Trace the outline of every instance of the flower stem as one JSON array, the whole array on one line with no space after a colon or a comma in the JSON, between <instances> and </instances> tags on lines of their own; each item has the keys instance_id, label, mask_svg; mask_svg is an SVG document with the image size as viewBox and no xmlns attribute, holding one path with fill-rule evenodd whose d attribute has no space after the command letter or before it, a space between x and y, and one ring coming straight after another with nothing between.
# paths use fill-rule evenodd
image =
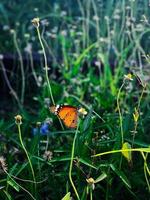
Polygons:
<instances>
[{"instance_id":1,"label":"flower stem","mask_svg":"<svg viewBox=\"0 0 150 200\"><path fill-rule=\"evenodd\" d=\"M13 32L13 38L14 44L16 48L19 58L21 70L22 81L21 96L21 101L22 105L24 102L25 88L25 75L24 71L23 60L20 49L19 48L17 40L16 32L14 30Z\"/></svg>"},{"instance_id":2,"label":"flower stem","mask_svg":"<svg viewBox=\"0 0 150 200\"><path fill-rule=\"evenodd\" d=\"M36 182L35 175L31 161L27 151L24 145L22 138L20 124L19 123L17 124L19 136L20 142L25 153L27 157L31 170L33 178L33 180L35 184L35 192L36 190Z\"/></svg>"},{"instance_id":3,"label":"flower stem","mask_svg":"<svg viewBox=\"0 0 150 200\"><path fill-rule=\"evenodd\" d=\"M75 144L78 132L79 124L79 122L75 133L75 134L72 146L71 157L70 164L69 173L69 177L70 181L75 193L78 200L80 200L79 195L73 182L72 177L72 169L74 156L75 146Z\"/></svg>"},{"instance_id":4,"label":"flower stem","mask_svg":"<svg viewBox=\"0 0 150 200\"><path fill-rule=\"evenodd\" d=\"M90 200L93 200L92 188L90 188Z\"/></svg>"},{"instance_id":5,"label":"flower stem","mask_svg":"<svg viewBox=\"0 0 150 200\"><path fill-rule=\"evenodd\" d=\"M55 102L53 97L51 85L48 77L48 64L45 50L41 37L39 29L39 27L36 27L37 32L39 41L42 48L43 53L44 57L45 69L45 75L48 86L49 92L53 106L54 104L55 106Z\"/></svg>"},{"instance_id":6,"label":"flower stem","mask_svg":"<svg viewBox=\"0 0 150 200\"><path fill-rule=\"evenodd\" d=\"M32 199L35 200L36 200L31 193L19 184L16 182L14 183L18 185L17 186L21 188L22 190L29 194ZM12 175L10 175L5 169L4 171L11 180L14 181L13 177L12 179Z\"/></svg>"},{"instance_id":7,"label":"flower stem","mask_svg":"<svg viewBox=\"0 0 150 200\"><path fill-rule=\"evenodd\" d=\"M124 138L123 125L123 120L121 111L119 101L121 91L124 86L125 82L124 80L120 88L119 89L117 97L117 107L119 114L120 125L121 137L121 142L123 146Z\"/></svg>"}]
</instances>

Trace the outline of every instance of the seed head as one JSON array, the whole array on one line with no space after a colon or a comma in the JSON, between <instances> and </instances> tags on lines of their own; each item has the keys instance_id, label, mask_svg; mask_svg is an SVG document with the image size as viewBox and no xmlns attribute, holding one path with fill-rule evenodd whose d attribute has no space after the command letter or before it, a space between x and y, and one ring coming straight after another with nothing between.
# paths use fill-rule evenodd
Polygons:
<instances>
[{"instance_id":1,"label":"seed head","mask_svg":"<svg viewBox=\"0 0 150 200\"><path fill-rule=\"evenodd\" d=\"M33 18L31 22L32 22L33 25L37 28L38 28L40 24L40 20L37 16L37 18Z\"/></svg>"},{"instance_id":2,"label":"seed head","mask_svg":"<svg viewBox=\"0 0 150 200\"><path fill-rule=\"evenodd\" d=\"M96 183L95 182L93 178L88 178L87 180L86 178L87 183L92 184Z\"/></svg>"},{"instance_id":3,"label":"seed head","mask_svg":"<svg viewBox=\"0 0 150 200\"><path fill-rule=\"evenodd\" d=\"M132 81L133 80L132 75L133 74L128 73L130 74L124 75L124 79L127 80Z\"/></svg>"},{"instance_id":4,"label":"seed head","mask_svg":"<svg viewBox=\"0 0 150 200\"><path fill-rule=\"evenodd\" d=\"M48 161L52 159L53 155L54 154L50 151L45 151L44 155L43 153L43 158Z\"/></svg>"},{"instance_id":5,"label":"seed head","mask_svg":"<svg viewBox=\"0 0 150 200\"><path fill-rule=\"evenodd\" d=\"M83 108L81 108L77 111L83 115L87 115L87 111Z\"/></svg>"},{"instance_id":6,"label":"seed head","mask_svg":"<svg viewBox=\"0 0 150 200\"><path fill-rule=\"evenodd\" d=\"M91 177L85 180L87 181L87 182L92 189L93 191L95 188L95 180Z\"/></svg>"},{"instance_id":7,"label":"seed head","mask_svg":"<svg viewBox=\"0 0 150 200\"><path fill-rule=\"evenodd\" d=\"M7 171L7 166L5 160L6 159L2 156L0 156L0 170Z\"/></svg>"},{"instance_id":8,"label":"seed head","mask_svg":"<svg viewBox=\"0 0 150 200\"><path fill-rule=\"evenodd\" d=\"M15 122L17 125L21 125L22 123L22 116L20 115L16 115L15 118Z\"/></svg>"}]
</instances>

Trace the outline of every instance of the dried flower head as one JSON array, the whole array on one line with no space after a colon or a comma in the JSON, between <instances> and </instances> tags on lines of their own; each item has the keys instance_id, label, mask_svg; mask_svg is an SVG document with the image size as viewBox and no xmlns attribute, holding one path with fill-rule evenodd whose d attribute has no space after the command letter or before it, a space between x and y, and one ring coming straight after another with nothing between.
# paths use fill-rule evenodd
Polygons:
<instances>
[{"instance_id":1,"label":"dried flower head","mask_svg":"<svg viewBox=\"0 0 150 200\"><path fill-rule=\"evenodd\" d=\"M130 74L124 75L124 79L127 80L132 81L133 80L132 75L133 74L128 73Z\"/></svg>"},{"instance_id":2,"label":"dried flower head","mask_svg":"<svg viewBox=\"0 0 150 200\"><path fill-rule=\"evenodd\" d=\"M5 158L2 156L0 156L0 170L3 170L4 172L7 171L7 167Z\"/></svg>"},{"instance_id":3,"label":"dried flower head","mask_svg":"<svg viewBox=\"0 0 150 200\"><path fill-rule=\"evenodd\" d=\"M33 25L37 28L38 28L40 24L40 20L37 16L37 18L33 18L31 22L32 22Z\"/></svg>"},{"instance_id":4,"label":"dried flower head","mask_svg":"<svg viewBox=\"0 0 150 200\"><path fill-rule=\"evenodd\" d=\"M52 159L53 153L50 151L45 151L43 155L43 158L48 161Z\"/></svg>"},{"instance_id":5,"label":"dried flower head","mask_svg":"<svg viewBox=\"0 0 150 200\"><path fill-rule=\"evenodd\" d=\"M95 180L91 177L87 179L86 180L90 187L94 190L95 186Z\"/></svg>"},{"instance_id":6,"label":"dried flower head","mask_svg":"<svg viewBox=\"0 0 150 200\"><path fill-rule=\"evenodd\" d=\"M77 111L83 115L87 115L87 111L83 108L81 108Z\"/></svg>"},{"instance_id":7,"label":"dried flower head","mask_svg":"<svg viewBox=\"0 0 150 200\"><path fill-rule=\"evenodd\" d=\"M91 184L95 183L94 179L90 177L91 178L86 179L87 183Z\"/></svg>"},{"instance_id":8,"label":"dried flower head","mask_svg":"<svg viewBox=\"0 0 150 200\"><path fill-rule=\"evenodd\" d=\"M20 115L16 115L15 118L15 123L21 125L22 123L22 116Z\"/></svg>"}]
</instances>

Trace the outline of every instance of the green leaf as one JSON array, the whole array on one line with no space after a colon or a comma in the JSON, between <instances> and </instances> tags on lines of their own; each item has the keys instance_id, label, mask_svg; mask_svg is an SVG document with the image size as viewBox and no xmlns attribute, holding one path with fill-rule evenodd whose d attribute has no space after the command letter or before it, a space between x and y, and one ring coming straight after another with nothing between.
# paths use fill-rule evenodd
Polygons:
<instances>
[{"instance_id":1,"label":"green leaf","mask_svg":"<svg viewBox=\"0 0 150 200\"><path fill-rule=\"evenodd\" d=\"M111 169L115 172L118 176L128 188L131 188L131 186L125 174L114 166L113 164L110 164Z\"/></svg>"},{"instance_id":2,"label":"green leaf","mask_svg":"<svg viewBox=\"0 0 150 200\"><path fill-rule=\"evenodd\" d=\"M8 180L7 183L11 186L18 192L19 192L19 187L17 183L13 180Z\"/></svg>"},{"instance_id":3,"label":"green leaf","mask_svg":"<svg viewBox=\"0 0 150 200\"><path fill-rule=\"evenodd\" d=\"M94 48L96 48L97 42L93 43L90 45L90 46L83 50L83 51L75 61L73 64L74 65L73 70L73 74L74 76L77 75L77 74L79 71L81 63L88 53Z\"/></svg>"},{"instance_id":4,"label":"green leaf","mask_svg":"<svg viewBox=\"0 0 150 200\"><path fill-rule=\"evenodd\" d=\"M132 156L131 151L122 151L123 156L129 161L127 162L131 162L132 158ZM125 142L122 147L122 150L131 149L131 145L127 142Z\"/></svg>"},{"instance_id":5,"label":"green leaf","mask_svg":"<svg viewBox=\"0 0 150 200\"><path fill-rule=\"evenodd\" d=\"M79 157L79 161L87 166L97 170L98 168L92 164L88 161L84 160L86 159L80 158Z\"/></svg>"},{"instance_id":6,"label":"green leaf","mask_svg":"<svg viewBox=\"0 0 150 200\"><path fill-rule=\"evenodd\" d=\"M12 200L11 196L10 195L7 191L3 190L3 191L7 197L7 200Z\"/></svg>"},{"instance_id":7,"label":"green leaf","mask_svg":"<svg viewBox=\"0 0 150 200\"><path fill-rule=\"evenodd\" d=\"M70 194L72 193L68 192L62 199L63 200L71 200L71 198Z\"/></svg>"},{"instance_id":8,"label":"green leaf","mask_svg":"<svg viewBox=\"0 0 150 200\"><path fill-rule=\"evenodd\" d=\"M97 183L101 181L107 177L107 174L106 173L102 173L95 181L95 183Z\"/></svg>"}]
</instances>

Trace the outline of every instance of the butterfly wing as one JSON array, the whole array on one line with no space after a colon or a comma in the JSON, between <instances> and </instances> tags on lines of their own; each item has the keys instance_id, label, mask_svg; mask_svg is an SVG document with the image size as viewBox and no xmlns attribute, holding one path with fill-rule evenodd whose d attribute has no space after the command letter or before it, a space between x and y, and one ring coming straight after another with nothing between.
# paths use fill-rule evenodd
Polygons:
<instances>
[{"instance_id":1,"label":"butterfly wing","mask_svg":"<svg viewBox=\"0 0 150 200\"><path fill-rule=\"evenodd\" d=\"M62 106L59 111L58 114L59 117L64 123L68 128L76 128L77 124L78 114L77 108L72 106Z\"/></svg>"}]
</instances>

